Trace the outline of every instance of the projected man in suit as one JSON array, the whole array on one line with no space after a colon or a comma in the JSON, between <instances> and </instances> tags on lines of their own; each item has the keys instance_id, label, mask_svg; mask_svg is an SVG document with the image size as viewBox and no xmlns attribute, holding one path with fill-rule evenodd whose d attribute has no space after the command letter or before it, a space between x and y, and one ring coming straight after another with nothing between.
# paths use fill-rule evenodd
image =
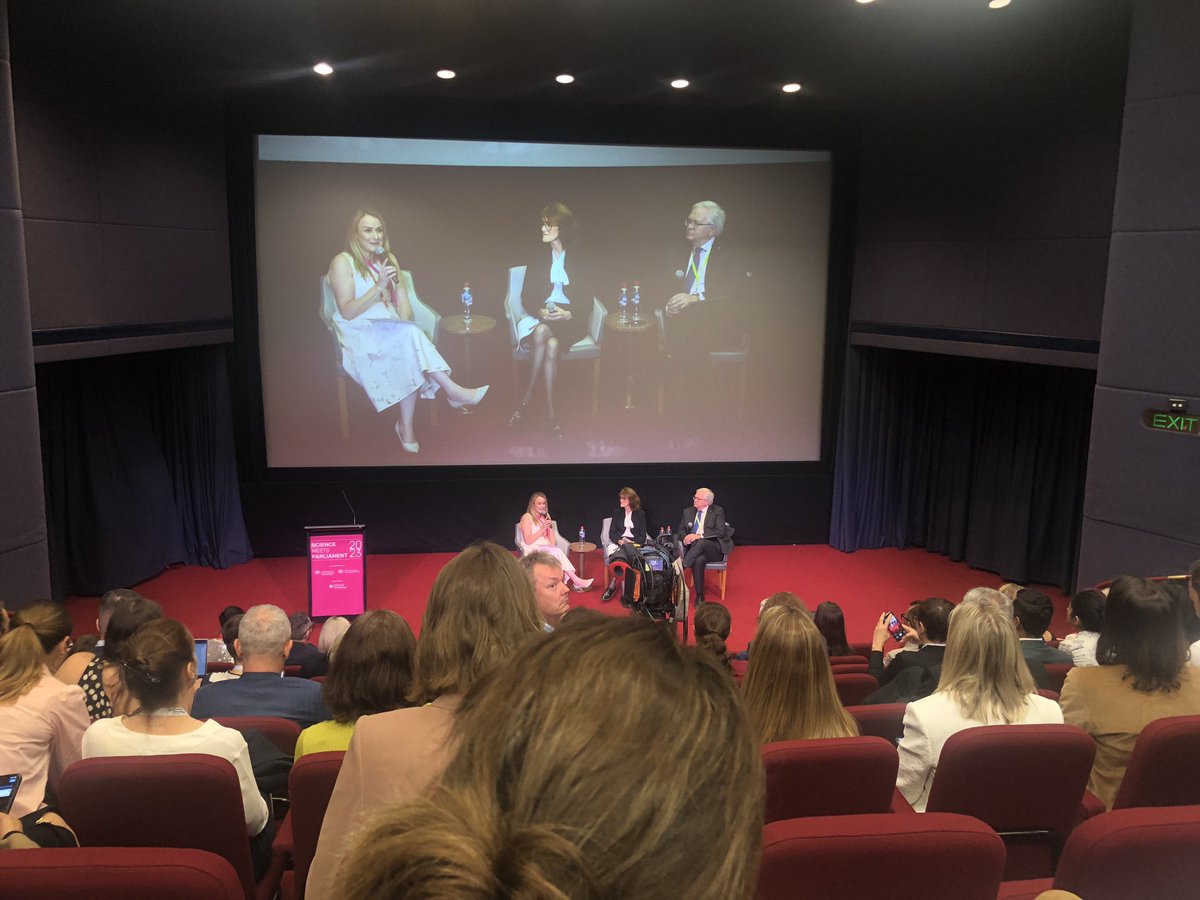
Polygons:
<instances>
[{"instance_id":1,"label":"projected man in suit","mask_svg":"<svg viewBox=\"0 0 1200 900\"><path fill-rule=\"evenodd\" d=\"M685 221L685 235L692 248L684 265L676 271L676 277L682 279L681 290L668 299L665 306L665 336L668 353L677 364L686 366L689 360L714 349L734 332L739 335L734 314L734 304L741 299L748 273L745 268L723 245L719 239L724 229L727 214L718 203L706 200L695 203Z\"/></svg>"},{"instance_id":2,"label":"projected man in suit","mask_svg":"<svg viewBox=\"0 0 1200 900\"><path fill-rule=\"evenodd\" d=\"M716 496L710 489L701 487L695 491L692 507L684 509L676 536L684 565L692 569L695 592L695 606L704 603L706 563L718 561L732 549L732 529L727 525L723 509L712 504Z\"/></svg>"}]
</instances>

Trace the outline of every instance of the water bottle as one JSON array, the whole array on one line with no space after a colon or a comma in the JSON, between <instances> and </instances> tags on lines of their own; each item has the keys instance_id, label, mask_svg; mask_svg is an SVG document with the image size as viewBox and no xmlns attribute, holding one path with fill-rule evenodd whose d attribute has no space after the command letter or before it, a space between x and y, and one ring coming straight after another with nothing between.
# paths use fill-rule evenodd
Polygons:
<instances>
[{"instance_id":1,"label":"water bottle","mask_svg":"<svg viewBox=\"0 0 1200 900\"><path fill-rule=\"evenodd\" d=\"M584 526L581 523L579 530L579 543L581 544L585 543L586 539L586 534Z\"/></svg>"},{"instance_id":2,"label":"water bottle","mask_svg":"<svg viewBox=\"0 0 1200 900\"><path fill-rule=\"evenodd\" d=\"M473 301L473 297L470 288L469 283L465 283L460 297L464 312L463 313L464 326L466 330L470 330L471 320L471 312Z\"/></svg>"},{"instance_id":3,"label":"water bottle","mask_svg":"<svg viewBox=\"0 0 1200 900\"><path fill-rule=\"evenodd\" d=\"M627 306L628 302L627 289L626 285L622 284L619 301L620 312L619 317L619 322L624 325L627 321Z\"/></svg>"},{"instance_id":4,"label":"water bottle","mask_svg":"<svg viewBox=\"0 0 1200 900\"><path fill-rule=\"evenodd\" d=\"M631 299L633 310L633 323L636 324L640 323L640 313L639 309L640 301L640 287L638 283L635 283L633 287L633 293Z\"/></svg>"}]
</instances>

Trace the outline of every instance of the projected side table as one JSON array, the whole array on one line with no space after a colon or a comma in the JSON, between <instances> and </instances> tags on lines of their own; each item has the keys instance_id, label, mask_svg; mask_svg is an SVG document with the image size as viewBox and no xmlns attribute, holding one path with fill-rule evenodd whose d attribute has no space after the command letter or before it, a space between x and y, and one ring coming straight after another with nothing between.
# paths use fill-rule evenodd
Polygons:
<instances>
[{"instance_id":1,"label":"projected side table","mask_svg":"<svg viewBox=\"0 0 1200 900\"><path fill-rule=\"evenodd\" d=\"M653 323L644 319L636 323L629 317L622 323L619 311L607 315L605 321L606 327L619 334L624 335L621 341L622 349L622 360L623 368L626 373L626 397L624 406L625 410L632 410L636 408L633 399L633 387L635 379L633 350L640 336L648 332Z\"/></svg>"},{"instance_id":2,"label":"projected side table","mask_svg":"<svg viewBox=\"0 0 1200 900\"><path fill-rule=\"evenodd\" d=\"M460 383L469 384L473 383L472 339L476 336L485 334L495 329L497 322L495 318L484 315L472 315L469 329L463 315L457 315L443 318L440 326L445 332L463 337L464 355L464 372L463 379ZM474 407L464 407L461 411L465 414L470 414L474 412Z\"/></svg>"},{"instance_id":3,"label":"projected side table","mask_svg":"<svg viewBox=\"0 0 1200 900\"><path fill-rule=\"evenodd\" d=\"M580 542L576 541L569 544L569 550L578 554L578 578L585 578L585 566L587 555L592 553L597 549L597 545L590 542Z\"/></svg>"}]
</instances>

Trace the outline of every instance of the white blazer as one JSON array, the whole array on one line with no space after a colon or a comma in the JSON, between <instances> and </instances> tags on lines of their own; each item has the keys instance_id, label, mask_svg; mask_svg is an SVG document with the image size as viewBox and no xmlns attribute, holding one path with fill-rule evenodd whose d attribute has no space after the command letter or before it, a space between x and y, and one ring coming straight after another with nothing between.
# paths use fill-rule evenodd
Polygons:
<instances>
[{"instance_id":1,"label":"white blazer","mask_svg":"<svg viewBox=\"0 0 1200 900\"><path fill-rule=\"evenodd\" d=\"M949 694L938 692L930 696L909 703L904 716L904 733L898 745L899 759L897 786L916 812L924 812L942 748L950 736L964 729L984 725L1006 723L978 721L966 718ZM1032 693L1028 698L1025 715L1021 720L1008 723L1016 725L1037 724L1063 724L1062 710L1054 701Z\"/></svg>"}]
</instances>

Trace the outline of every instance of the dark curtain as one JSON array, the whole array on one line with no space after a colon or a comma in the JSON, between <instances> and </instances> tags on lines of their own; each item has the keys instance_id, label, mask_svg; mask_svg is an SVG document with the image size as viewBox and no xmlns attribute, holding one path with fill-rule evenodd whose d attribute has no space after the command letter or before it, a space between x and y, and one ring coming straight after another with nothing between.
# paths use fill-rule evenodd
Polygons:
<instances>
[{"instance_id":1,"label":"dark curtain","mask_svg":"<svg viewBox=\"0 0 1200 900\"><path fill-rule=\"evenodd\" d=\"M923 547L1018 582L1072 586L1079 537L1095 375L1092 371L871 348L850 348L836 463L830 544L844 551L882 547Z\"/></svg>"},{"instance_id":2,"label":"dark curtain","mask_svg":"<svg viewBox=\"0 0 1200 900\"><path fill-rule=\"evenodd\" d=\"M110 588L133 586L178 561L221 568L248 560L252 555L242 518L235 460L225 348L214 346L39 365L37 382L54 596L100 593Z\"/></svg>"}]
</instances>

